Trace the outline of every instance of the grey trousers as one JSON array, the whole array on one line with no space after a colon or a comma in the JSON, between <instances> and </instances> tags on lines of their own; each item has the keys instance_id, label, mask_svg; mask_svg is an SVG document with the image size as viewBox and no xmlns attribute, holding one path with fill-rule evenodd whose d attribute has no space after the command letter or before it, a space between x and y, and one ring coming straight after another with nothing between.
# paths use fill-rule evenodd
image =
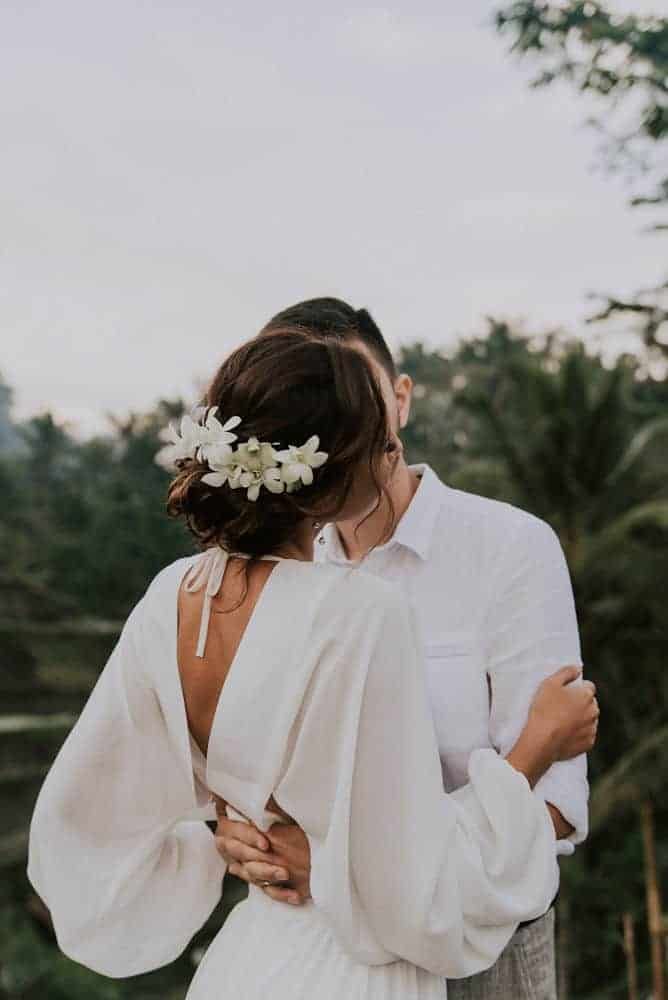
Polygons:
<instances>
[{"instance_id":1,"label":"grey trousers","mask_svg":"<svg viewBox=\"0 0 668 1000\"><path fill-rule=\"evenodd\" d=\"M469 978L447 981L447 1000L557 1000L554 936L555 909L551 908L544 916L525 927L519 928L498 960L490 969Z\"/></svg>"}]
</instances>

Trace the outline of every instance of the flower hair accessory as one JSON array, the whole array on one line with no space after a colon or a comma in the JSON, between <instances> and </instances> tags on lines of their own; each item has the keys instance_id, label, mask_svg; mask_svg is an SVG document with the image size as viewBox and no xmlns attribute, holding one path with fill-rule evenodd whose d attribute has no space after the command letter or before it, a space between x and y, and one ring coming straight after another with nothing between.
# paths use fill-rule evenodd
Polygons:
<instances>
[{"instance_id":1,"label":"flower hair accessory","mask_svg":"<svg viewBox=\"0 0 668 1000\"><path fill-rule=\"evenodd\" d=\"M256 501L263 486L271 493L293 492L314 482L313 470L327 462L328 454L318 450L319 438L315 434L301 446L289 445L286 450L277 451L272 443L259 441L255 436L232 447L238 436L232 431L241 424L241 417L233 416L222 425L216 415L218 406L207 409L199 406L191 415L183 415L179 431L171 424L159 433L160 440L167 442L155 456L156 463L170 470L177 462L189 459L206 463L211 471L202 476L202 482L217 488L227 484L231 489L245 488L250 501Z\"/></svg>"}]
</instances>

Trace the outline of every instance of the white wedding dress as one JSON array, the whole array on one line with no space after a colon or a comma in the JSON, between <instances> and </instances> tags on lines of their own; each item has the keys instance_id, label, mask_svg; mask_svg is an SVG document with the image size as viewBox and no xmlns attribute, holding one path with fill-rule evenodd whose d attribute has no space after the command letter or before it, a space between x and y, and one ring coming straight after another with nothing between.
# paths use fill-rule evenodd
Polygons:
<instances>
[{"instance_id":1,"label":"white wedding dress","mask_svg":"<svg viewBox=\"0 0 668 1000\"><path fill-rule=\"evenodd\" d=\"M200 642L205 642L210 602L222 579L227 556L217 548L174 562L157 575L133 611L81 715L61 749L40 791L30 828L28 878L50 909L60 948L71 958L110 977L130 976L162 966L179 956L220 900L226 870L205 820L216 817L209 793L215 792L264 831L278 818L265 808L271 796L304 829L311 849L311 900L301 907L275 902L256 887L236 906L199 964L186 1000L444 1000L445 978L471 975L493 964L520 922L547 910L558 885L554 831L546 808L521 775L489 749L472 754L469 785L446 796L418 644L411 617L394 587L354 569L279 559L265 585L228 674L213 720L206 761L189 734L177 661L177 594L187 570L191 589L206 586Z\"/></svg>"}]
</instances>

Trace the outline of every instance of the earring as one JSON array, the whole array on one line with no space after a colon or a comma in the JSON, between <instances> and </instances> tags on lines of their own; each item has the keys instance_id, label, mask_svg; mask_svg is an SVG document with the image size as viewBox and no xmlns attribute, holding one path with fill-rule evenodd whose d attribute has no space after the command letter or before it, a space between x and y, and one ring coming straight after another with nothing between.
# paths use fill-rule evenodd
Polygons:
<instances>
[{"instance_id":1,"label":"earring","mask_svg":"<svg viewBox=\"0 0 668 1000\"><path fill-rule=\"evenodd\" d=\"M318 521L314 521L313 526L316 533L321 532L322 527L323 527L322 523ZM323 535L319 533L318 542L319 545L325 545L325 539Z\"/></svg>"}]
</instances>

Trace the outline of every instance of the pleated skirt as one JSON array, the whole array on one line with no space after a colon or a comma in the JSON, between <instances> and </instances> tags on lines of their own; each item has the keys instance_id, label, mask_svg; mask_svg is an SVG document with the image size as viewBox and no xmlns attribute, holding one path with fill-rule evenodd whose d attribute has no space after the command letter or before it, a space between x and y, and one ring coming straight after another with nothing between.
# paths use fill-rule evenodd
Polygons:
<instances>
[{"instance_id":1,"label":"pleated skirt","mask_svg":"<svg viewBox=\"0 0 668 1000\"><path fill-rule=\"evenodd\" d=\"M186 996L186 1000L446 1000L446 980L402 960L380 966L368 966L355 961L340 947L322 916L311 901L297 907L274 901L257 887L250 885L248 897L234 908L202 958Z\"/></svg>"}]
</instances>

